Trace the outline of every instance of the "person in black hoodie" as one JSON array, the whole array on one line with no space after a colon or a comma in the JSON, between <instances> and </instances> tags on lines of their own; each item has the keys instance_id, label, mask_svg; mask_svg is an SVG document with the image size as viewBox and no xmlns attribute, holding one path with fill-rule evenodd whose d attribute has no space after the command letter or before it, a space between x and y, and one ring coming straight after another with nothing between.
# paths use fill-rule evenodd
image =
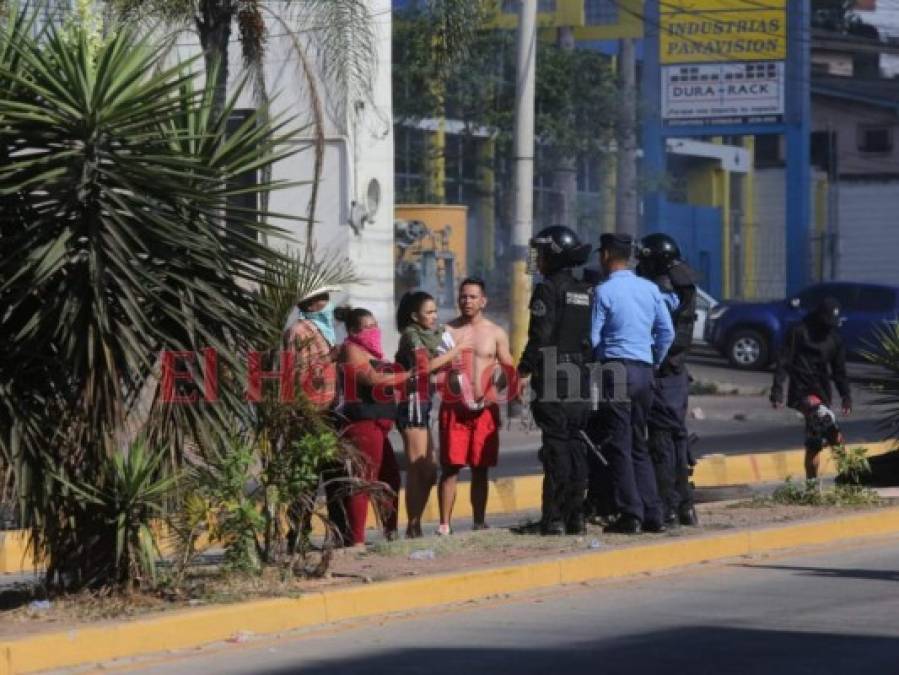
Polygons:
<instances>
[{"instance_id":1,"label":"person in black hoodie","mask_svg":"<svg viewBox=\"0 0 899 675\"><path fill-rule=\"evenodd\" d=\"M805 461L806 479L817 479L820 460L820 452L825 443L834 446L843 445L843 438L831 407L832 393L831 381L835 383L841 399L842 414L851 414L852 404L845 363L846 350L838 329L841 319L839 302L831 298L826 298L800 322L788 331L776 367L770 399L775 409L784 405L783 387L785 379L789 377L786 405L801 412L805 418Z\"/></svg>"}]
</instances>

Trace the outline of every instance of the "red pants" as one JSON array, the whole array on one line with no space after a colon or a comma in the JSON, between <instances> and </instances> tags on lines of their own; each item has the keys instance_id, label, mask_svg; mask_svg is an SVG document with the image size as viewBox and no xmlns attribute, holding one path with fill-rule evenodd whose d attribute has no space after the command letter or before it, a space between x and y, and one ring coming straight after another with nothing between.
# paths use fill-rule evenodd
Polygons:
<instances>
[{"instance_id":1,"label":"red pants","mask_svg":"<svg viewBox=\"0 0 899 675\"><path fill-rule=\"evenodd\" d=\"M378 506L379 512L386 533L397 530L398 506L398 494L401 483L400 473L388 435L392 424L392 420L359 420L351 423L344 431L346 437L363 455L365 460L362 478L367 481L380 481L388 485L395 493ZM358 492L345 499L345 504L352 545L365 543L365 527L369 504L369 495L364 492Z\"/></svg>"}]
</instances>

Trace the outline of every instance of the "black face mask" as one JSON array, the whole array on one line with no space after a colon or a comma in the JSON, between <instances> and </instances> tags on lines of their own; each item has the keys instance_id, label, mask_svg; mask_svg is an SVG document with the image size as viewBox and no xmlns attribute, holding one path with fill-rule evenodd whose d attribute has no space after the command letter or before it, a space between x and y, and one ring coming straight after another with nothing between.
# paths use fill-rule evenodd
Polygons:
<instances>
[{"instance_id":1,"label":"black face mask","mask_svg":"<svg viewBox=\"0 0 899 675\"><path fill-rule=\"evenodd\" d=\"M831 299L825 299L812 313L810 318L815 323L824 328L833 329L839 327L841 322L841 315L839 303Z\"/></svg>"}]
</instances>

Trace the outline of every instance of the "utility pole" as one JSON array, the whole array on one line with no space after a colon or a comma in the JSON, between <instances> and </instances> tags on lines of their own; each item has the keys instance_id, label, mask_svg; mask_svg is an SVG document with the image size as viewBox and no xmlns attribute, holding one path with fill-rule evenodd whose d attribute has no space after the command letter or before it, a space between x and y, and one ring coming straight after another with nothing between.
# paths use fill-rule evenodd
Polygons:
<instances>
[{"instance_id":1,"label":"utility pole","mask_svg":"<svg viewBox=\"0 0 899 675\"><path fill-rule=\"evenodd\" d=\"M554 208L552 209L554 216L552 224L564 225L578 231L577 204L577 158L572 155L557 157L557 164L553 173ZM558 27L558 46L560 50L567 52L573 52L575 48L575 40L573 27Z\"/></svg>"},{"instance_id":2,"label":"utility pole","mask_svg":"<svg viewBox=\"0 0 899 675\"><path fill-rule=\"evenodd\" d=\"M636 237L638 232L637 182L636 157L637 153L636 134L636 69L635 44L633 39L620 39L619 44L619 53L617 61L620 92L620 103L617 136L616 231L628 233Z\"/></svg>"},{"instance_id":3,"label":"utility pole","mask_svg":"<svg viewBox=\"0 0 899 675\"><path fill-rule=\"evenodd\" d=\"M528 306L530 291L530 278L527 272L528 249L533 227L533 186L534 164L536 45L537 0L520 0L517 43L514 148L515 170L515 211L511 245L511 254L510 341L512 354L517 359L523 350L526 341L528 324Z\"/></svg>"},{"instance_id":4,"label":"utility pole","mask_svg":"<svg viewBox=\"0 0 899 675\"><path fill-rule=\"evenodd\" d=\"M837 132L828 124L827 130L828 138L828 229L826 239L826 250L830 260L828 280L837 280L839 276L840 261L839 257L840 249L839 179L838 156L836 149Z\"/></svg>"}]
</instances>

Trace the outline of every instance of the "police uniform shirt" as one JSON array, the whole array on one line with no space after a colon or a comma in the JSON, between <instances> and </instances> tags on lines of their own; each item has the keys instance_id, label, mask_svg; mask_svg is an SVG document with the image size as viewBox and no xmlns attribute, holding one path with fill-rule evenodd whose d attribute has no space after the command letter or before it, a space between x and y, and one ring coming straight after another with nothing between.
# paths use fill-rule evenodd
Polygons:
<instances>
[{"instance_id":1,"label":"police uniform shirt","mask_svg":"<svg viewBox=\"0 0 899 675\"><path fill-rule=\"evenodd\" d=\"M593 304L591 340L595 357L601 361L613 359L623 359L637 361L658 366L663 360L675 337L670 309L657 285L637 276L631 270L620 270L611 274L608 280L596 288Z\"/></svg>"},{"instance_id":2,"label":"police uniform shirt","mask_svg":"<svg viewBox=\"0 0 899 675\"><path fill-rule=\"evenodd\" d=\"M665 304L668 308L671 313L674 313L678 308L680 304L680 300L678 297L677 293L673 291L667 292L662 292L662 297Z\"/></svg>"},{"instance_id":3,"label":"police uniform shirt","mask_svg":"<svg viewBox=\"0 0 899 675\"><path fill-rule=\"evenodd\" d=\"M523 376L539 373L541 367L542 349L551 346L557 347L561 353L577 353L587 351L590 311L590 288L576 279L569 269L562 269L549 275L535 287L529 307L531 313L527 343L517 370Z\"/></svg>"}]
</instances>

